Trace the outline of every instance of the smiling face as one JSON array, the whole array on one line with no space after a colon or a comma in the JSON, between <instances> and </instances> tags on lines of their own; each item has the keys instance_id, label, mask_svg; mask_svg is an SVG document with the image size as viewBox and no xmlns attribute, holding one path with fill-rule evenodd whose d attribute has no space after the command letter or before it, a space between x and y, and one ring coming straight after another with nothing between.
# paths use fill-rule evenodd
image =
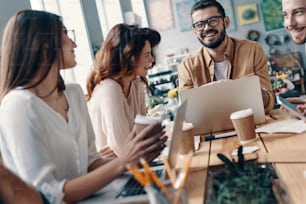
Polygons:
<instances>
[{"instance_id":1,"label":"smiling face","mask_svg":"<svg viewBox=\"0 0 306 204\"><path fill-rule=\"evenodd\" d=\"M68 37L67 32L68 32L66 28L64 27L62 30L62 46L63 60L63 64L62 68L64 69L67 68L71 68L75 66L77 64L75 59L74 48L78 47L77 46L75 42L73 42L73 40Z\"/></svg>"},{"instance_id":2,"label":"smiling face","mask_svg":"<svg viewBox=\"0 0 306 204\"><path fill-rule=\"evenodd\" d=\"M193 24L194 26L193 30L198 39L201 43L204 46L210 48L216 48L222 43L225 38L226 34L226 30L224 29L228 28L229 24L229 18L227 17L222 18L216 7L206 7L208 8L198 10L196 11L191 15ZM203 25L201 30L200 30L195 27L197 23L202 22L207 22ZM208 22L210 22L210 26ZM210 20L213 19L213 21Z\"/></svg>"},{"instance_id":3,"label":"smiling face","mask_svg":"<svg viewBox=\"0 0 306 204\"><path fill-rule=\"evenodd\" d=\"M149 40L145 41L145 44L142 50L136 63L135 64L135 74L139 76L146 77L148 70L149 69L151 68L154 61L154 59L152 55L152 51L151 46Z\"/></svg>"},{"instance_id":4,"label":"smiling face","mask_svg":"<svg viewBox=\"0 0 306 204\"><path fill-rule=\"evenodd\" d=\"M296 44L304 44L306 40L306 0L282 0L282 13L284 17L284 24L285 28L290 34L293 40Z\"/></svg>"}]
</instances>

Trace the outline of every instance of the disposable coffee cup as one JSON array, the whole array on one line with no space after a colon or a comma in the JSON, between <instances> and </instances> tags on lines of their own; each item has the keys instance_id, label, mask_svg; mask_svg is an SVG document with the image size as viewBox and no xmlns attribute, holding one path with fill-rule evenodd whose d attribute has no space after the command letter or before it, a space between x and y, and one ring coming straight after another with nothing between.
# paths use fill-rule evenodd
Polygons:
<instances>
[{"instance_id":1,"label":"disposable coffee cup","mask_svg":"<svg viewBox=\"0 0 306 204\"><path fill-rule=\"evenodd\" d=\"M247 144L256 140L255 126L253 110L250 107L249 109L239 110L241 111L234 112L230 115L230 119L232 120L235 130L240 141L240 142L242 145Z\"/></svg>"},{"instance_id":2,"label":"disposable coffee cup","mask_svg":"<svg viewBox=\"0 0 306 204\"><path fill-rule=\"evenodd\" d=\"M194 142L194 128L192 123L188 123L184 122L183 127L181 138L180 147L180 153L183 154L188 154L189 152L193 152L195 151Z\"/></svg>"},{"instance_id":3,"label":"disposable coffee cup","mask_svg":"<svg viewBox=\"0 0 306 204\"><path fill-rule=\"evenodd\" d=\"M146 127L155 121L160 122L158 123L162 123L162 119L159 117L143 115L137 114L134 121L136 128L136 134L138 134L140 132Z\"/></svg>"}]
</instances>

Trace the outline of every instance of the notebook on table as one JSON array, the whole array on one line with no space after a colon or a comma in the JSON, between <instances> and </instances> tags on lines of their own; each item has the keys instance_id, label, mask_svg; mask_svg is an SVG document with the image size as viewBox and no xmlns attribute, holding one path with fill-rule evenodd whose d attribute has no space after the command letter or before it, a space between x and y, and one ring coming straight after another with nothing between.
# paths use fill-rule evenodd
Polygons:
<instances>
[{"instance_id":1,"label":"notebook on table","mask_svg":"<svg viewBox=\"0 0 306 204\"><path fill-rule=\"evenodd\" d=\"M86 200L79 203L84 204L109 203L113 204L120 203L131 203L144 202L148 201L148 199L143 188L139 188L139 185L132 175L128 174L124 174L102 189L94 195ZM176 165L177 157L179 153L180 139L182 133L183 123L185 119L186 110L187 106L187 101L184 101L178 108L175 116L173 128L171 135L171 139L169 145L169 151L167 155L170 167L175 167ZM166 169L164 165L152 167L152 168L159 176L164 178L166 174Z\"/></svg>"},{"instance_id":2,"label":"notebook on table","mask_svg":"<svg viewBox=\"0 0 306 204\"><path fill-rule=\"evenodd\" d=\"M186 121L194 124L194 135L209 134L221 131L230 130L234 129L230 116L231 113L242 109L253 108L255 123L260 124L265 122L265 115L259 78L258 76L252 76L234 80L228 80L214 83L190 89L182 90L179 93L180 100L183 101L188 99L188 103L186 113Z\"/></svg>"}]
</instances>

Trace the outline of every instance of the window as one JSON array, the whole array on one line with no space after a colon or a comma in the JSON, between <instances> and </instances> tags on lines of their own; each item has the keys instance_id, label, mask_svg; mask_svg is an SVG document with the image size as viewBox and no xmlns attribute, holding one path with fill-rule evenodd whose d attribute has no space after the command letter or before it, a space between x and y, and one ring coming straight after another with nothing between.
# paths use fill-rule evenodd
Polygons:
<instances>
[{"instance_id":1,"label":"window","mask_svg":"<svg viewBox=\"0 0 306 204\"><path fill-rule=\"evenodd\" d=\"M103 36L106 36L108 32L115 24L124 22L121 10L120 1L108 0L96 0L96 4L98 12L99 18L101 25Z\"/></svg>"},{"instance_id":2,"label":"window","mask_svg":"<svg viewBox=\"0 0 306 204\"><path fill-rule=\"evenodd\" d=\"M62 1L58 0L31 0L32 9L48 11L59 15L63 17L64 25L69 29L75 29L77 47L75 50L77 65L75 68L61 71L61 73L66 82L76 82L80 84L85 94L86 92L86 82L88 74L92 66L93 58L92 50L90 45L88 34L83 16L82 6L80 2L81 1L69 0Z\"/></svg>"},{"instance_id":3,"label":"window","mask_svg":"<svg viewBox=\"0 0 306 204\"><path fill-rule=\"evenodd\" d=\"M48 11L62 16L65 26L69 29L75 30L77 48L75 50L77 65L75 68L61 71L61 73L66 82L76 82L80 84L85 94L87 93L86 86L86 82L88 74L92 66L93 60L93 54L90 35L96 34L96 31L91 31L86 24L86 12L83 7L87 0L80 1L70 0L30 0L32 9ZM119 0L94 0L98 15L98 22L92 22L95 23L100 23L100 28L101 26L103 36L106 36L112 26L118 23L124 22L123 13L121 9L121 5ZM144 2L143 0L131 0L131 3L134 13L141 18L141 26L146 27L148 25ZM101 38L97 37L94 41Z\"/></svg>"}]
</instances>

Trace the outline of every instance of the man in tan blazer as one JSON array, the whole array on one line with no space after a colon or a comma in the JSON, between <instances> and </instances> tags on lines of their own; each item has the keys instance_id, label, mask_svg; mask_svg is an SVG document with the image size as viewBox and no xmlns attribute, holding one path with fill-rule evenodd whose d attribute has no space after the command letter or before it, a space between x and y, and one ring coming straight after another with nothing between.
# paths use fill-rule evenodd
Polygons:
<instances>
[{"instance_id":1,"label":"man in tan blazer","mask_svg":"<svg viewBox=\"0 0 306 204\"><path fill-rule=\"evenodd\" d=\"M193 24L193 30L196 36L202 45L198 50L190 54L184 58L178 68L179 84L180 90L183 89L196 87L216 81L231 79L238 79L244 77L256 75L260 78L261 87L265 112L268 113L274 108L274 96L268 71L267 60L263 50L261 46L255 42L247 40L240 40L227 36L225 29L229 27L230 21L229 17L225 15L224 9L220 3L214 0L202 0L195 3L191 10L191 16Z\"/></svg>"}]
</instances>

